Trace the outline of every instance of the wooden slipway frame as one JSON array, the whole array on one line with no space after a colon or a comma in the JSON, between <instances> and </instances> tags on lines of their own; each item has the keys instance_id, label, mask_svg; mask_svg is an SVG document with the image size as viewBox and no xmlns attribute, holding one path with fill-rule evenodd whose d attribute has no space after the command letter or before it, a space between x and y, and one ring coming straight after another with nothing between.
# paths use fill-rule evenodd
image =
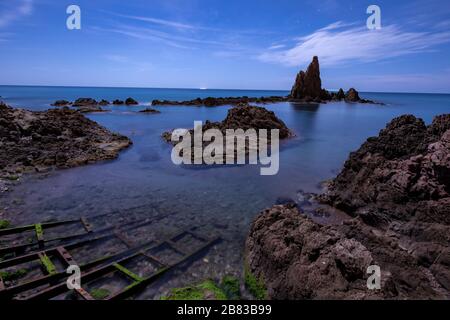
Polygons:
<instances>
[{"instance_id":1,"label":"wooden slipway frame","mask_svg":"<svg viewBox=\"0 0 450 320\"><path fill-rule=\"evenodd\" d=\"M15 228L0 230L0 237L13 235L34 230L37 241L29 243L0 248L0 257L6 255L15 257L0 261L0 271L8 268L12 268L28 262L37 261L40 265L44 275L7 287L0 274L0 299L15 299L19 300L40 299L50 299L70 291L66 282L69 276L65 271L69 266L76 265L80 267L82 288L73 291L77 299L95 300L87 290L83 289L83 285L110 275L118 273L132 282L104 300L124 299L143 289L167 272L186 262L193 260L212 246L220 241L220 237L205 238L195 232L196 228L180 231L166 239L157 241L153 240L137 244L129 240L126 233L166 218L171 214L156 216L145 221L132 220L119 226L110 226L95 230L86 218L82 218L57 222L42 223ZM80 265L71 254L72 250L102 242L117 240L127 247L122 251L93 260ZM45 231L62 225L70 225L72 224L81 224L85 231L58 238L45 239ZM123 266L137 259L144 259L153 266L155 270L152 274L142 277ZM181 257L169 263L164 263L161 258L151 253L163 249L169 249ZM187 234L198 241L201 245L188 251L180 248L178 242ZM64 267L58 271L54 263L56 258Z\"/></svg>"}]
</instances>

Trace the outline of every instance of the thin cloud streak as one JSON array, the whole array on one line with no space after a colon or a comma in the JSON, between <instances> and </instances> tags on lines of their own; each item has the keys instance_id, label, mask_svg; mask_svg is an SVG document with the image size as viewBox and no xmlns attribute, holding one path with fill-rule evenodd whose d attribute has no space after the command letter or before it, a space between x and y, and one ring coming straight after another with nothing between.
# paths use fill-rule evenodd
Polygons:
<instances>
[{"instance_id":1,"label":"thin cloud streak","mask_svg":"<svg viewBox=\"0 0 450 320\"><path fill-rule=\"evenodd\" d=\"M365 27L348 27L352 25L336 22L309 35L296 39L297 43L289 49L281 50L274 50L269 48L266 52L258 56L259 60L265 62L276 63L288 66L294 66L303 65L309 62L312 56L320 56L322 65L335 66L355 61L364 62L374 62L415 53L432 51L433 47L445 43L450 42L450 31L426 32L410 32L404 31L396 25L385 26L380 30L369 30Z\"/></svg>"},{"instance_id":2,"label":"thin cloud streak","mask_svg":"<svg viewBox=\"0 0 450 320\"><path fill-rule=\"evenodd\" d=\"M155 24L163 26L170 27L178 29L184 29L193 30L200 29L200 27L198 27L188 24L178 22L164 19L160 19L156 18L140 16L128 15L121 14L110 12L109 13L119 17L126 18L139 21L152 23Z\"/></svg>"}]
</instances>

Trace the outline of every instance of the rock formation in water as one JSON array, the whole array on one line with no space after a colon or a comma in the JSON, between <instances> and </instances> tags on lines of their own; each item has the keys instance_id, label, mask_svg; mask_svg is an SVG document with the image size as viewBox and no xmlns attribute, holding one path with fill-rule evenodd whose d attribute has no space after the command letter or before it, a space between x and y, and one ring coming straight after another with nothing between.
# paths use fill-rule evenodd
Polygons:
<instances>
[{"instance_id":1,"label":"rock formation in water","mask_svg":"<svg viewBox=\"0 0 450 320\"><path fill-rule=\"evenodd\" d=\"M291 91L290 97L294 99L321 99L323 94L322 88L322 84L320 74L320 68L318 56L314 56L311 63L308 67L306 72L302 71L299 72L296 78L295 83Z\"/></svg>"},{"instance_id":2,"label":"rock formation in water","mask_svg":"<svg viewBox=\"0 0 450 320\"><path fill-rule=\"evenodd\" d=\"M322 83L320 75L320 66L318 57L316 55L308 67L306 72L300 71L297 76L289 97L293 102L310 102L323 103L329 101L339 101L344 100L349 102L368 103L375 104L375 102L369 100L361 99L357 91L353 87L345 94L342 88L336 93L331 93L322 88Z\"/></svg>"},{"instance_id":3,"label":"rock formation in water","mask_svg":"<svg viewBox=\"0 0 450 320\"><path fill-rule=\"evenodd\" d=\"M113 105L124 105L125 104L123 100L121 100L117 99L113 101Z\"/></svg>"},{"instance_id":4,"label":"rock formation in water","mask_svg":"<svg viewBox=\"0 0 450 320\"><path fill-rule=\"evenodd\" d=\"M0 155L0 173L3 174L43 170L54 167L63 168L78 166L102 160L112 159L118 156L119 151L129 146L131 142L127 137L112 133L95 122L90 120L78 112L68 108L54 109L43 112L35 112L12 108L0 102L0 143L2 151Z\"/></svg>"},{"instance_id":5,"label":"rock formation in water","mask_svg":"<svg viewBox=\"0 0 450 320\"><path fill-rule=\"evenodd\" d=\"M51 105L54 106L58 107L67 106L71 104L69 101L65 100L58 100L56 101Z\"/></svg>"},{"instance_id":6,"label":"rock formation in water","mask_svg":"<svg viewBox=\"0 0 450 320\"><path fill-rule=\"evenodd\" d=\"M139 111L140 113L153 114L157 114L162 113L158 110L150 108L146 108L146 109Z\"/></svg>"},{"instance_id":7,"label":"rock formation in water","mask_svg":"<svg viewBox=\"0 0 450 320\"><path fill-rule=\"evenodd\" d=\"M130 97L126 99L125 103L127 106L132 105L138 105L139 103L135 100L132 98Z\"/></svg>"},{"instance_id":8,"label":"rock formation in water","mask_svg":"<svg viewBox=\"0 0 450 320\"><path fill-rule=\"evenodd\" d=\"M345 96L345 100L351 102L357 102L361 100L361 99L357 90L353 88L350 88L348 92L347 92Z\"/></svg>"},{"instance_id":9,"label":"rock formation in water","mask_svg":"<svg viewBox=\"0 0 450 320\"><path fill-rule=\"evenodd\" d=\"M279 129L279 139L286 139L293 136L293 134L287 127L282 120L276 117L275 113L262 107L252 106L245 104L241 104L229 110L226 118L221 122L213 122L207 121L204 123L202 128L203 132L210 129L217 129L221 131L225 137L227 129L235 129L233 130L241 129L245 131L249 129L267 129L268 133L268 143L270 143L270 130L275 129ZM171 141L172 131L166 132L162 134L162 138L173 145L178 144ZM211 143L209 142L203 142L203 149ZM189 131L192 137L195 129ZM247 144L245 152L248 153L248 146ZM226 151L224 151L224 157L227 156ZM224 139L224 146L226 143L226 137ZM194 152L192 149L192 156L194 156Z\"/></svg>"},{"instance_id":10,"label":"rock formation in water","mask_svg":"<svg viewBox=\"0 0 450 320\"><path fill-rule=\"evenodd\" d=\"M226 129L241 129L245 131L249 129L279 129L280 135L279 133L280 139L285 139L291 137L293 134L286 126L283 121L276 117L275 113L262 107L252 106L245 104L241 104L229 110L226 118L221 122L213 122L207 121L203 126L203 131L210 129L218 129L225 134ZM172 132L167 132L163 134L164 139L169 142ZM193 129L191 131L193 134Z\"/></svg>"},{"instance_id":11,"label":"rock formation in water","mask_svg":"<svg viewBox=\"0 0 450 320\"><path fill-rule=\"evenodd\" d=\"M243 96L245 97L237 97L217 98L209 97L203 99L199 98L192 100L187 101L183 101L153 100L151 104L155 106L162 105L160 106L169 105L197 106L203 106L210 107L228 105L233 105L253 103L262 103L260 104L283 102L288 101L287 97L274 96L270 97L265 97L255 98L249 97Z\"/></svg>"},{"instance_id":12,"label":"rock formation in water","mask_svg":"<svg viewBox=\"0 0 450 320\"><path fill-rule=\"evenodd\" d=\"M351 154L339 176L331 183L327 192L319 197L320 201L345 211L352 217L341 225L321 226L308 218L294 205L275 206L263 212L253 224L246 245L246 262L250 271L267 285L269 297L275 299L360 299L380 298L391 299L450 299L450 115L437 116L428 128L421 119L408 115L393 120L377 137L371 138L357 151ZM370 265L378 265L381 269L381 290L369 290L365 284L369 275L365 272Z\"/></svg>"},{"instance_id":13,"label":"rock formation in water","mask_svg":"<svg viewBox=\"0 0 450 320\"><path fill-rule=\"evenodd\" d=\"M79 98L74 102L72 103L66 100L58 100L53 103L52 106L59 107L71 106L77 110L82 113L103 112L108 111L102 109L101 106L107 106L111 104L108 100L103 99L99 102L92 98ZM111 103L114 105L139 105L138 101L137 101L130 97L126 99L126 101L116 99Z\"/></svg>"},{"instance_id":14,"label":"rock formation in water","mask_svg":"<svg viewBox=\"0 0 450 320\"><path fill-rule=\"evenodd\" d=\"M98 103L95 99L89 98L79 98L71 105L74 107L80 107L93 106L97 106L98 104Z\"/></svg>"}]
</instances>

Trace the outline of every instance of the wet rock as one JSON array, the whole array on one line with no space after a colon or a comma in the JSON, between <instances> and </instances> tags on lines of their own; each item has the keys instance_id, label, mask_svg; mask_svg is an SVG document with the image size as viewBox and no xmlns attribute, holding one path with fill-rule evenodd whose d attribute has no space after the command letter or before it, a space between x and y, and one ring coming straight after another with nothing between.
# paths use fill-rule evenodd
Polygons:
<instances>
[{"instance_id":1,"label":"wet rock","mask_svg":"<svg viewBox=\"0 0 450 320\"><path fill-rule=\"evenodd\" d=\"M55 101L52 105L53 106L59 107L63 106L67 106L71 104L69 101L65 100L59 100Z\"/></svg>"},{"instance_id":2,"label":"wet rock","mask_svg":"<svg viewBox=\"0 0 450 320\"><path fill-rule=\"evenodd\" d=\"M321 197L324 201L353 215L362 217L372 224L376 225L396 219L407 221L412 219L431 220L435 219L441 223L450 224L450 219L445 204L450 196L449 192L450 154L450 115L438 117L431 126L427 127L422 120L410 115L405 115L391 121L378 137L369 138L358 151L351 154L342 171L329 187L328 193Z\"/></svg>"},{"instance_id":3,"label":"wet rock","mask_svg":"<svg viewBox=\"0 0 450 320\"><path fill-rule=\"evenodd\" d=\"M207 121L204 123L202 128L203 132L210 129L219 129L225 137L227 128L236 130L241 129L245 131L249 129L267 129L268 134L267 137L268 142L270 145L270 130L275 129L279 129L279 139L288 139L294 135L287 127L282 120L276 117L275 113L264 108L263 107L251 106L247 104L241 104L229 110L226 119L221 122L213 122ZM171 142L172 132L166 132L162 134L164 140L175 145L177 143ZM226 138L224 139L224 158L227 158ZM211 142L203 142L203 148L206 148ZM245 151L247 155L249 151L248 144L247 142ZM193 148L192 152L192 156L194 156L194 148L193 139L191 139ZM192 137L194 133L194 128L189 131ZM233 150L235 157L237 151Z\"/></svg>"},{"instance_id":4,"label":"wet rock","mask_svg":"<svg viewBox=\"0 0 450 320\"><path fill-rule=\"evenodd\" d=\"M110 104L110 102L104 99L102 99L99 103L99 105L104 106L106 106Z\"/></svg>"},{"instance_id":5,"label":"wet rock","mask_svg":"<svg viewBox=\"0 0 450 320\"><path fill-rule=\"evenodd\" d=\"M108 111L101 108L100 106L96 105L89 105L85 106L77 107L77 109L76 110L81 113L97 113L108 112Z\"/></svg>"},{"instance_id":6,"label":"wet rock","mask_svg":"<svg viewBox=\"0 0 450 320\"><path fill-rule=\"evenodd\" d=\"M113 101L113 105L124 105L125 104L124 101L116 99L116 100Z\"/></svg>"},{"instance_id":7,"label":"wet rock","mask_svg":"<svg viewBox=\"0 0 450 320\"><path fill-rule=\"evenodd\" d=\"M305 216L292 204L282 206L275 206L262 212L253 224L246 245L246 263L256 278L263 279L270 299L431 299L443 299L445 295L429 276L428 272L420 266L414 256L396 245L392 245L392 240L383 233L374 233L372 229L357 219L340 226L321 226ZM368 290L367 285L367 267L378 264L381 268L381 290Z\"/></svg>"},{"instance_id":8,"label":"wet rock","mask_svg":"<svg viewBox=\"0 0 450 320\"><path fill-rule=\"evenodd\" d=\"M130 97L126 99L125 103L127 106L132 105L138 105L139 103L135 100L132 98Z\"/></svg>"},{"instance_id":9,"label":"wet rock","mask_svg":"<svg viewBox=\"0 0 450 320\"><path fill-rule=\"evenodd\" d=\"M306 217L293 205L276 206L263 212L254 223L247 241L246 256L252 272L265 280L270 297L276 299L369 299L373 298L394 299L441 299L450 297L449 285L450 281L450 193L450 115L437 116L429 127L422 120L410 115L406 115L392 120L377 137L369 138L358 151L351 154L342 171L329 185L326 192L318 197L320 201L331 206L321 206L321 212L332 212L333 207L344 211L354 218L344 221L343 225L321 226ZM380 266L382 273L382 289L373 291L366 288L364 268L370 264Z\"/></svg>"},{"instance_id":10,"label":"wet rock","mask_svg":"<svg viewBox=\"0 0 450 320\"><path fill-rule=\"evenodd\" d=\"M98 105L98 103L95 99L89 98L79 98L74 102L72 106L75 107L83 107L94 106Z\"/></svg>"},{"instance_id":11,"label":"wet rock","mask_svg":"<svg viewBox=\"0 0 450 320\"><path fill-rule=\"evenodd\" d=\"M119 151L129 146L132 142L126 137L112 133L103 127L85 117L79 112L67 108L53 109L43 112L35 112L13 108L0 104L0 144L2 148L0 155L0 167L3 172L27 172L56 167L63 168L78 166L102 160L113 159L117 157Z\"/></svg>"},{"instance_id":12,"label":"wet rock","mask_svg":"<svg viewBox=\"0 0 450 320\"><path fill-rule=\"evenodd\" d=\"M150 108L146 108L146 109L139 111L140 113L153 114L160 114L161 112L155 109Z\"/></svg>"}]
</instances>

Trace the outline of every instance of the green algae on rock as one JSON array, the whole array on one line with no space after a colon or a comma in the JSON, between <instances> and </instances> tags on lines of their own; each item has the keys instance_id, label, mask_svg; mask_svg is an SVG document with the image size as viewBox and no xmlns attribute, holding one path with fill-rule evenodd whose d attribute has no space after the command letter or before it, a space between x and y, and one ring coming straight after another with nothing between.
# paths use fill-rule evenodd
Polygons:
<instances>
[{"instance_id":1,"label":"green algae on rock","mask_svg":"<svg viewBox=\"0 0 450 320\"><path fill-rule=\"evenodd\" d=\"M102 288L97 288L99 289L94 289L90 291L90 294L94 299L99 300L103 300L110 296L111 294L109 290Z\"/></svg>"},{"instance_id":2,"label":"green algae on rock","mask_svg":"<svg viewBox=\"0 0 450 320\"><path fill-rule=\"evenodd\" d=\"M267 290L263 279L261 278L258 279L251 271L247 263L245 263L244 268L244 278L245 286L254 297L259 300L263 300L267 299Z\"/></svg>"},{"instance_id":3,"label":"green algae on rock","mask_svg":"<svg viewBox=\"0 0 450 320\"><path fill-rule=\"evenodd\" d=\"M161 300L226 300L227 296L225 292L215 284L215 282L211 280L207 280L197 285L189 286L182 288L178 288L172 289L170 294L161 298Z\"/></svg>"}]
</instances>

